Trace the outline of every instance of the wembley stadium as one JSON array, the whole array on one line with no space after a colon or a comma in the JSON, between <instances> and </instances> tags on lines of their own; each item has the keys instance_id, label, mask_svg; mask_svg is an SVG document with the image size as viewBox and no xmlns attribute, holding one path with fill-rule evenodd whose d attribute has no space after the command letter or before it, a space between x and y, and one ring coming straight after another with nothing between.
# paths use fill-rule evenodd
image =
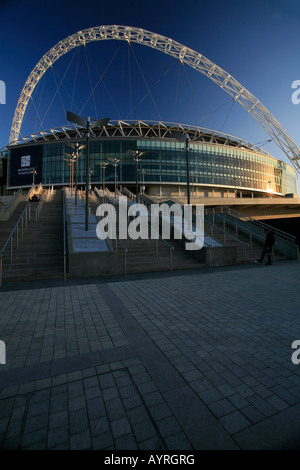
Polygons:
<instances>
[{"instance_id":1,"label":"wembley stadium","mask_svg":"<svg viewBox=\"0 0 300 470\"><path fill-rule=\"evenodd\" d=\"M79 185L85 186L89 167L91 185L103 184L104 177L108 188L118 185L134 186L138 178L141 190L151 195L185 195L191 189L193 197L252 197L297 195L297 174L300 170L300 151L287 132L262 103L230 74L198 52L167 37L139 28L121 25L102 25L76 32L57 43L41 58L29 75L19 97L11 128L9 143L3 152L7 155L7 190L32 186L33 182L45 185L63 186L73 181L72 149L77 142L82 148L77 167L77 180ZM90 150L87 154L91 157L86 167L86 149L82 147L86 140L85 128L74 124L42 131L20 138L20 131L27 107L39 82L46 72L56 61L69 52L89 43L108 40L116 40L145 46L176 59L211 80L232 98L232 102L241 105L262 127L288 160L289 164L275 158L257 146L238 138L215 131L188 125L144 121L112 121L100 127L93 123L89 140ZM174 131L187 135L185 150L182 143L171 136ZM137 169L132 153L140 156Z\"/></svg>"},{"instance_id":2,"label":"wembley stadium","mask_svg":"<svg viewBox=\"0 0 300 470\"><path fill-rule=\"evenodd\" d=\"M262 149L241 139L199 127L159 122L139 122L112 121L105 126L92 128L90 139L90 181L92 185L104 185L112 189L116 185L135 189L136 179L136 163L132 154L137 151L141 156L138 163L138 179L140 191L153 195L185 196L187 188L186 152L182 143L172 137L172 132L176 131L188 136L189 168L191 197L252 197L293 195L297 193L297 180L296 171L284 162L273 157ZM85 186L86 174L85 129L72 125L41 132L21 139L8 147L7 189L13 189L31 187L35 172L35 184L62 186L69 185L72 179L75 185L75 168L70 172L70 162L66 156L72 154L72 144L77 143L82 147L77 169L77 185Z\"/></svg>"}]
</instances>

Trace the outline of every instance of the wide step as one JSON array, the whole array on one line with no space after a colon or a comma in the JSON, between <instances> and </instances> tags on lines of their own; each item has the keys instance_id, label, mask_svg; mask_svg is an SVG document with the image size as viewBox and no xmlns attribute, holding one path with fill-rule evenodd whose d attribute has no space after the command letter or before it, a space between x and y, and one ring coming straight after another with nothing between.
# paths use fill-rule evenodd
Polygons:
<instances>
[{"instance_id":1,"label":"wide step","mask_svg":"<svg viewBox=\"0 0 300 470\"><path fill-rule=\"evenodd\" d=\"M63 219L62 190L57 190L49 200L44 200L39 219L32 217L26 229L21 237L21 230L19 230L18 251L16 248L16 236L13 237L12 265L10 254L10 242L3 255L3 281L17 281L47 279L58 279L63 277L64 269L63 240ZM9 225L4 228L0 223L0 241L2 233L5 244L13 226L13 220ZM20 207L14 218L15 224L25 206ZM8 236L7 234L8 228L10 229ZM31 212L35 215L35 210Z\"/></svg>"}]
</instances>

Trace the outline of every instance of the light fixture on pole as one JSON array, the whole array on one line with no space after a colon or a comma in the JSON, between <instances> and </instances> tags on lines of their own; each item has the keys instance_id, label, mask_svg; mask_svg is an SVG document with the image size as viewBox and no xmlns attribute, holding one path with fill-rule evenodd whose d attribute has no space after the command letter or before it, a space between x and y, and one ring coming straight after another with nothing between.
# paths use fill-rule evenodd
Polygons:
<instances>
[{"instance_id":1,"label":"light fixture on pole","mask_svg":"<svg viewBox=\"0 0 300 470\"><path fill-rule=\"evenodd\" d=\"M118 164L120 160L121 159L114 158L111 164L113 165L115 169L114 174L115 172L115 196L116 198L117 186L117 176L116 171Z\"/></svg>"},{"instance_id":2,"label":"light fixture on pole","mask_svg":"<svg viewBox=\"0 0 300 470\"><path fill-rule=\"evenodd\" d=\"M142 168L141 174L143 178L143 180L142 193L143 195L145 191L144 178L146 174L146 171L143 169Z\"/></svg>"},{"instance_id":3,"label":"light fixture on pole","mask_svg":"<svg viewBox=\"0 0 300 470\"><path fill-rule=\"evenodd\" d=\"M81 155L81 151L84 147L85 149L85 145L79 145L79 143L67 143L66 145L71 148L75 149L75 154L73 153L74 158L76 162L75 179L75 204L77 207L77 195L78 177L78 159Z\"/></svg>"},{"instance_id":4,"label":"light fixture on pole","mask_svg":"<svg viewBox=\"0 0 300 470\"><path fill-rule=\"evenodd\" d=\"M65 152L65 156L67 156L67 159L64 159L69 162L70 168L70 184L71 196L73 196L73 165L76 159L75 153L73 152L72 154L66 153Z\"/></svg>"},{"instance_id":5,"label":"light fixture on pole","mask_svg":"<svg viewBox=\"0 0 300 470\"><path fill-rule=\"evenodd\" d=\"M89 171L89 192L91 192L91 176L94 172L95 171L90 168Z\"/></svg>"},{"instance_id":6,"label":"light fixture on pole","mask_svg":"<svg viewBox=\"0 0 300 470\"><path fill-rule=\"evenodd\" d=\"M136 163L136 198L136 202L138 202L138 164L140 160L140 157L146 152L140 152L137 150L134 151L130 149L128 149L127 152L133 156Z\"/></svg>"},{"instance_id":7,"label":"light fixture on pole","mask_svg":"<svg viewBox=\"0 0 300 470\"><path fill-rule=\"evenodd\" d=\"M170 133L170 137L175 139L180 142L183 143L185 142L186 162L186 170L187 190L187 203L190 204L190 184L189 163L189 149L188 144L189 138L188 134L185 134L178 131L174 131Z\"/></svg>"},{"instance_id":8,"label":"light fixture on pole","mask_svg":"<svg viewBox=\"0 0 300 470\"><path fill-rule=\"evenodd\" d=\"M35 168L33 168L32 173L33 177L33 181L32 185L34 188L35 182L35 175L37 174L37 170L36 172Z\"/></svg>"},{"instance_id":9,"label":"light fixture on pole","mask_svg":"<svg viewBox=\"0 0 300 470\"><path fill-rule=\"evenodd\" d=\"M102 169L102 179L103 191L105 191L105 167L110 163L106 162L98 162L98 163Z\"/></svg>"},{"instance_id":10,"label":"light fixture on pole","mask_svg":"<svg viewBox=\"0 0 300 470\"><path fill-rule=\"evenodd\" d=\"M90 129L96 127L101 127L105 126L109 122L109 118L105 118L95 121L91 123L90 117L87 118L86 121L84 119L69 111L67 111L67 120L76 124L86 129L86 198L85 221L85 230L88 231L88 216L89 208L88 210L89 182L90 177L89 172L89 167L90 163L89 161L90 157L89 152L89 145Z\"/></svg>"},{"instance_id":11,"label":"light fixture on pole","mask_svg":"<svg viewBox=\"0 0 300 470\"><path fill-rule=\"evenodd\" d=\"M71 191L71 163L69 157L68 159L64 159L67 163L68 161L69 169L69 188Z\"/></svg>"}]
</instances>

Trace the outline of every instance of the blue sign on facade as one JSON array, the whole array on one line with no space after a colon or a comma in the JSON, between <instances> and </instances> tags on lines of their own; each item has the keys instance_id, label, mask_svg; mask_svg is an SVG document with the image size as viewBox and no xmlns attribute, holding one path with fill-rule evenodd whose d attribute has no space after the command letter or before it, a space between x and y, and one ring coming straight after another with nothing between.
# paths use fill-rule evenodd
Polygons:
<instances>
[{"instance_id":1,"label":"blue sign on facade","mask_svg":"<svg viewBox=\"0 0 300 470\"><path fill-rule=\"evenodd\" d=\"M10 186L27 186L33 183L33 171L36 171L34 181L36 185L43 181L43 145L38 145L36 146L30 146L15 148L11 148L10 163Z\"/></svg>"}]
</instances>

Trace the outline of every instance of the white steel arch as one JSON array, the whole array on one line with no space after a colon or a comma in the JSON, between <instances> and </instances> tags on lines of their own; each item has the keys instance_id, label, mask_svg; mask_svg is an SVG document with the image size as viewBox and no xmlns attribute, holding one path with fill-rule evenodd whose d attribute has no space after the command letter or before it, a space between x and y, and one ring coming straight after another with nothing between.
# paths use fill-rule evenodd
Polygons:
<instances>
[{"instance_id":1,"label":"white steel arch","mask_svg":"<svg viewBox=\"0 0 300 470\"><path fill-rule=\"evenodd\" d=\"M34 89L41 78L50 66L63 55L75 48L93 41L108 40L122 40L147 46L167 54L194 68L209 78L230 95L256 119L287 156L297 171L300 172L300 150L287 132L269 111L265 108L261 102L227 72L201 54L171 39L140 28L116 25L94 27L75 33L59 42L46 53L36 65L30 74L21 92L16 108L12 124L9 141L10 145L17 140L26 108Z\"/></svg>"}]
</instances>

